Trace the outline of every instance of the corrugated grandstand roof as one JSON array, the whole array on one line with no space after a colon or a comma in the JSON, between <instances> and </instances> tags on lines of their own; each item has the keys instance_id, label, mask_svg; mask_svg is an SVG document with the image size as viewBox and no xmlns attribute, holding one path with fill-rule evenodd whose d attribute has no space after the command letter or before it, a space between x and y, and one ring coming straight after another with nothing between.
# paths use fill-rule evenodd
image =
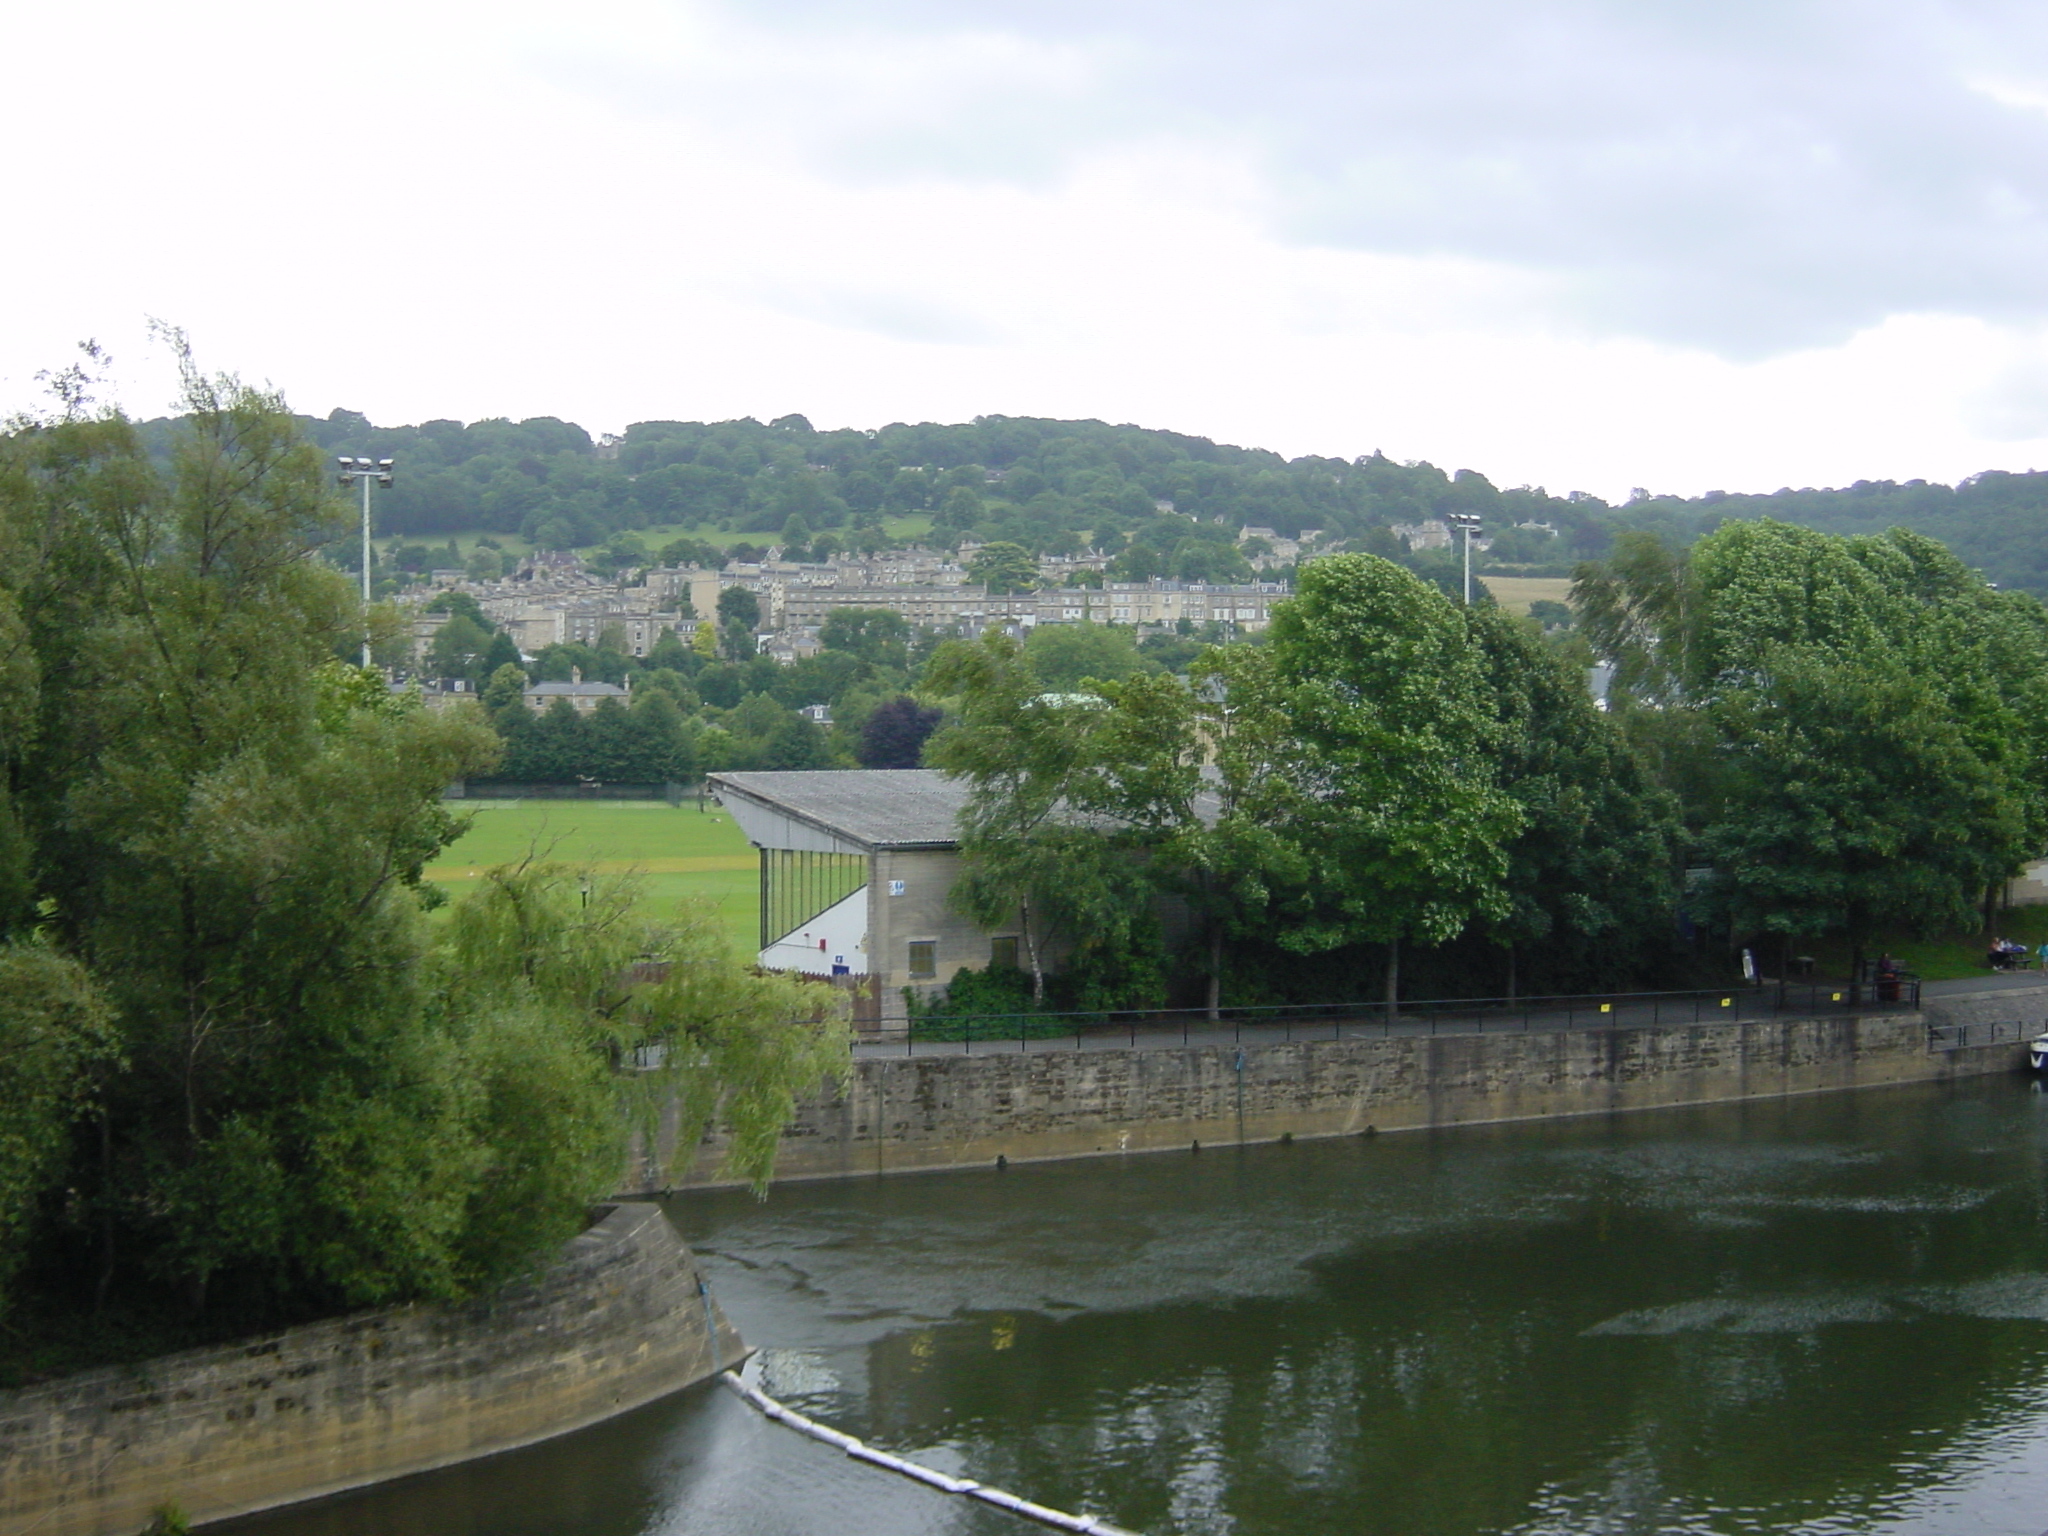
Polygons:
<instances>
[{"instance_id":1,"label":"corrugated grandstand roof","mask_svg":"<svg viewBox=\"0 0 2048 1536\"><path fill-rule=\"evenodd\" d=\"M735 793L759 805L871 849L944 849L958 846L957 816L967 797L968 786L927 769L892 770L770 771L711 774L707 779L715 794Z\"/></svg>"}]
</instances>

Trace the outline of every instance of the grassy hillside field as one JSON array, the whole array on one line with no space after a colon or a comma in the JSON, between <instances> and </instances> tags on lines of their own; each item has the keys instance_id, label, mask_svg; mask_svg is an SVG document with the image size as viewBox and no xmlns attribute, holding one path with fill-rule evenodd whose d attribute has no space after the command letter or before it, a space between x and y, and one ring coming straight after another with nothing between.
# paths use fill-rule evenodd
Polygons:
<instances>
[{"instance_id":1,"label":"grassy hillside field","mask_svg":"<svg viewBox=\"0 0 2048 1536\"><path fill-rule=\"evenodd\" d=\"M1519 615L1529 614L1531 603L1545 600L1563 603L1568 601L1571 585L1570 578L1489 576L1475 576L1475 581L1482 582L1502 608Z\"/></svg>"},{"instance_id":2,"label":"grassy hillside field","mask_svg":"<svg viewBox=\"0 0 2048 1536\"><path fill-rule=\"evenodd\" d=\"M568 863L590 863L603 872L638 871L651 900L661 907L697 896L717 903L738 954L749 959L758 949L759 859L727 812L708 802L700 810L694 801L675 808L659 802L616 802L509 800L462 802L460 809L475 814L470 830L427 869L427 876L453 897L473 887L488 866L519 861L530 853Z\"/></svg>"}]
</instances>

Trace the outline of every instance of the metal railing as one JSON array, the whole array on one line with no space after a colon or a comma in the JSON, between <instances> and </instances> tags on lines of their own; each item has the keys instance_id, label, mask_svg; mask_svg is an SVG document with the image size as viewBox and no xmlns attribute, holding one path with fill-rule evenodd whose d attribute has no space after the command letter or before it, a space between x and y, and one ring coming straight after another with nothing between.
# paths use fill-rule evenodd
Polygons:
<instances>
[{"instance_id":1,"label":"metal railing","mask_svg":"<svg viewBox=\"0 0 2048 1536\"><path fill-rule=\"evenodd\" d=\"M1572 994L1514 998L1476 998L1375 1002L1233 1006L1216 1011L1175 1009L1072 1013L1029 1011L921 1017L903 1026L859 1030L857 1046L971 1052L977 1047L1024 1050L1070 1044L1074 1050L1122 1046L1326 1040L1422 1035L1550 1032L1584 1028L1642 1028L1872 1009L1919 1008L1920 978L1903 975L1880 983L1793 983L1662 992Z\"/></svg>"},{"instance_id":2,"label":"metal railing","mask_svg":"<svg viewBox=\"0 0 2048 1536\"><path fill-rule=\"evenodd\" d=\"M1949 1024L1928 1024L1927 1029L1927 1047L1930 1053L2025 1042L2048 1029L2048 1020L2032 1023L2020 1019Z\"/></svg>"}]
</instances>

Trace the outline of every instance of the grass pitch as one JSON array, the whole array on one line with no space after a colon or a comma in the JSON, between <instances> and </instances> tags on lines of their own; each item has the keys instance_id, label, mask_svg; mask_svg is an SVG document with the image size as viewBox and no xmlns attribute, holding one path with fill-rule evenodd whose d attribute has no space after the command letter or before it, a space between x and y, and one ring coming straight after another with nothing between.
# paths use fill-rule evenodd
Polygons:
<instances>
[{"instance_id":1,"label":"grass pitch","mask_svg":"<svg viewBox=\"0 0 2048 1536\"><path fill-rule=\"evenodd\" d=\"M759 857L727 812L712 804L671 807L663 803L533 800L458 801L450 808L474 813L471 828L425 871L451 898L475 887L486 868L533 856L574 864L589 863L604 872L638 871L651 901L664 908L688 897L715 901L738 953L750 958L758 948L759 904Z\"/></svg>"},{"instance_id":2,"label":"grass pitch","mask_svg":"<svg viewBox=\"0 0 2048 1536\"><path fill-rule=\"evenodd\" d=\"M1475 576L1474 580L1483 584L1501 607L1514 614L1526 616L1533 602L1543 600L1564 603L1568 601L1571 585L1570 578L1489 576Z\"/></svg>"}]
</instances>

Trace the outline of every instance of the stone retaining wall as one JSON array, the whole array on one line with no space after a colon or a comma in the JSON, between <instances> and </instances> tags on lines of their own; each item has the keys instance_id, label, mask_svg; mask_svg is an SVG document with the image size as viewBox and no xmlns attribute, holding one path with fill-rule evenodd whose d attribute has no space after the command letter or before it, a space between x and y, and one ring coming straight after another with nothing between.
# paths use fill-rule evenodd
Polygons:
<instances>
[{"instance_id":1,"label":"stone retaining wall","mask_svg":"<svg viewBox=\"0 0 2048 1536\"><path fill-rule=\"evenodd\" d=\"M1168 1148L1533 1119L1926 1081L2017 1069L2025 1056L2021 1044L1930 1053L1926 1023L2042 1018L2048 1011L2048 987L1928 1003L1927 1011L1643 1028L1614 1028L1209 1046L1039 1050L858 1060L846 1089L806 1101L783 1139L777 1178L834 1177ZM675 1186L715 1184L724 1137L713 1134ZM633 1183L664 1183L643 1169Z\"/></svg>"},{"instance_id":2,"label":"stone retaining wall","mask_svg":"<svg viewBox=\"0 0 2048 1536\"><path fill-rule=\"evenodd\" d=\"M158 1505L173 1501L196 1523L289 1503L532 1443L599 1421L690 1385L743 1358L744 1345L702 1288L695 1260L657 1206L614 1205L537 1279L469 1308L407 1307L359 1315L0 1394L0 1531L50 1536L133 1536Z\"/></svg>"}]
</instances>

